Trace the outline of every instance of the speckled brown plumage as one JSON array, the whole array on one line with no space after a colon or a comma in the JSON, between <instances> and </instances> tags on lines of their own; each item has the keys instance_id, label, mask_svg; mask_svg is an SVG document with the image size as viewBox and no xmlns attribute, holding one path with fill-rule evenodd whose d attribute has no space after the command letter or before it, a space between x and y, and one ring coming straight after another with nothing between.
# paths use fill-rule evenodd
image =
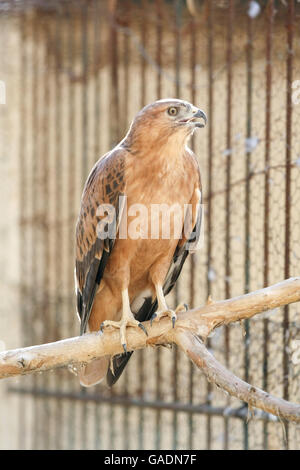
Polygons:
<instances>
[{"instance_id":1,"label":"speckled brown plumage","mask_svg":"<svg viewBox=\"0 0 300 470\"><path fill-rule=\"evenodd\" d=\"M95 289L96 279L103 253L103 250L108 249L106 240L104 241L98 238L96 228L100 219L97 215L97 209L101 203L109 203L114 205L118 210L118 198L124 191L125 184L124 177L124 154L121 149L106 155L96 163L89 176L85 185L82 198L80 211L76 228L76 259L75 268L77 287L78 312L81 320L81 334L85 331L87 324L89 312L95 293Z\"/></svg>"}]
</instances>

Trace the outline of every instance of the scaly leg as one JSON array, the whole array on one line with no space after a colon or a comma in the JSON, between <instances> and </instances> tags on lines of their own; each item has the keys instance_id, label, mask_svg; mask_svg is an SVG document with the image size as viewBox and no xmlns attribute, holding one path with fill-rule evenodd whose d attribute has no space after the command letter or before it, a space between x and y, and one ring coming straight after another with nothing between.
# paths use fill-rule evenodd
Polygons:
<instances>
[{"instance_id":1,"label":"scaly leg","mask_svg":"<svg viewBox=\"0 0 300 470\"><path fill-rule=\"evenodd\" d=\"M165 316L169 316L171 318L173 329L177 318L176 314L180 311L186 311L187 309L187 305L185 304L181 304L174 310L168 308L164 295L162 286L156 283L155 287L158 304L158 309L152 316L150 320L151 320L151 326L153 321L159 321L159 319Z\"/></svg>"},{"instance_id":2,"label":"scaly leg","mask_svg":"<svg viewBox=\"0 0 300 470\"><path fill-rule=\"evenodd\" d=\"M120 321L116 321L106 320L100 325L100 329L102 332L105 327L109 326L120 329L120 337L121 343L126 354L127 353L126 330L127 326L139 327L143 330L146 335L148 335L146 330L142 323L141 323L135 319L130 307L129 295L128 294L128 289L122 290L122 316Z\"/></svg>"}]
</instances>

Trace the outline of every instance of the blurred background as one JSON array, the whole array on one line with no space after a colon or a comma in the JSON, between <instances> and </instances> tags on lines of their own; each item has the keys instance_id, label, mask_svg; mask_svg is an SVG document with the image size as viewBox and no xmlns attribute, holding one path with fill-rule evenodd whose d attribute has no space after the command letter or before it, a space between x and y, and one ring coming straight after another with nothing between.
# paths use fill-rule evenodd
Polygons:
<instances>
[{"instance_id":1,"label":"blurred background","mask_svg":"<svg viewBox=\"0 0 300 470\"><path fill-rule=\"evenodd\" d=\"M203 305L209 296L219 300L243 294L299 274L300 239L300 92L295 88L300 77L300 5L298 1L178 0L73 0L12 0L0 2L0 211L0 349L8 349L54 341L79 334L79 324L75 312L74 274L74 231L84 182L95 161L123 137L134 115L142 106L159 98L174 97L188 100L201 107L209 117L208 127L196 134L192 143L201 167L205 209L205 246L186 262L179 284L169 300L173 305L185 300L191 307ZM119 382L111 391L101 385L88 389L80 388L77 377L66 369L0 381L0 448L45 449L300 449L300 428L261 413L251 418L251 411L241 402L228 396L206 381L205 377L175 348L150 349L135 352ZM291 361L291 342L300 338L299 304L256 316L246 324L219 328L208 343L217 358L235 374L275 395L299 403L300 366Z\"/></svg>"}]
</instances>

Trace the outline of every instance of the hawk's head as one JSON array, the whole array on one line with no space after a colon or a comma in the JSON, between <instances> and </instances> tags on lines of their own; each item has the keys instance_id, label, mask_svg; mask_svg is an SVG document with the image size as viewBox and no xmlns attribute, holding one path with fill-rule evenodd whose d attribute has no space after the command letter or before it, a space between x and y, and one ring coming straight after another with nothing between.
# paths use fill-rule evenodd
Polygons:
<instances>
[{"instance_id":1,"label":"hawk's head","mask_svg":"<svg viewBox=\"0 0 300 470\"><path fill-rule=\"evenodd\" d=\"M147 138L148 141L159 141L161 144L163 140L168 140L173 137L183 142L192 134L196 128L204 127L207 121L207 117L203 111L190 103L179 99L162 99L150 104L146 106L138 113L133 121L127 136L133 141Z\"/></svg>"}]
</instances>

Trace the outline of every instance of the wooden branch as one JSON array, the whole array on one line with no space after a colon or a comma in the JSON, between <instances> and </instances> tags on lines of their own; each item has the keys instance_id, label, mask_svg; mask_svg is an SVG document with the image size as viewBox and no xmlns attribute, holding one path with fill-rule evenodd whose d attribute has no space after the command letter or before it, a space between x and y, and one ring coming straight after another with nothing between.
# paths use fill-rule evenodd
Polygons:
<instances>
[{"instance_id":1,"label":"wooden branch","mask_svg":"<svg viewBox=\"0 0 300 470\"><path fill-rule=\"evenodd\" d=\"M214 302L210 300L208 304L204 307L198 308L185 313L180 316L180 322L185 322L186 317L190 317L189 328L203 338L207 338L210 333L217 327L234 322L248 319L260 313L280 307L300 300L300 277L291 278L269 287L238 297L222 301Z\"/></svg>"},{"instance_id":2,"label":"wooden branch","mask_svg":"<svg viewBox=\"0 0 300 470\"><path fill-rule=\"evenodd\" d=\"M127 331L127 351L158 345L176 343L182 348L194 363L203 370L209 380L215 383L232 395L254 406L282 417L300 423L300 415L299 406L274 397L240 380L218 363L201 342L195 338L199 336L205 339L216 327L249 318L263 311L270 310L300 300L300 278L291 278L273 286L242 296L219 302L209 302L206 306L178 314L176 325L173 330L169 318L164 318L152 325L148 322L143 323L148 332L148 337L139 329L129 327ZM4 352L0 353L0 378L8 377L83 363L87 363L102 356L119 354L123 352L119 337L119 331L107 328L104 333L93 333L52 343Z\"/></svg>"},{"instance_id":3,"label":"wooden branch","mask_svg":"<svg viewBox=\"0 0 300 470\"><path fill-rule=\"evenodd\" d=\"M256 407L261 409L266 412L271 413L279 417L296 423L300 423L300 405L275 397L264 391L245 382L223 367L208 350L200 339L190 332L178 333L177 342L178 346L182 349L193 362L199 368L203 371L209 381L214 383L223 390L243 401L248 403L249 407Z\"/></svg>"}]
</instances>

